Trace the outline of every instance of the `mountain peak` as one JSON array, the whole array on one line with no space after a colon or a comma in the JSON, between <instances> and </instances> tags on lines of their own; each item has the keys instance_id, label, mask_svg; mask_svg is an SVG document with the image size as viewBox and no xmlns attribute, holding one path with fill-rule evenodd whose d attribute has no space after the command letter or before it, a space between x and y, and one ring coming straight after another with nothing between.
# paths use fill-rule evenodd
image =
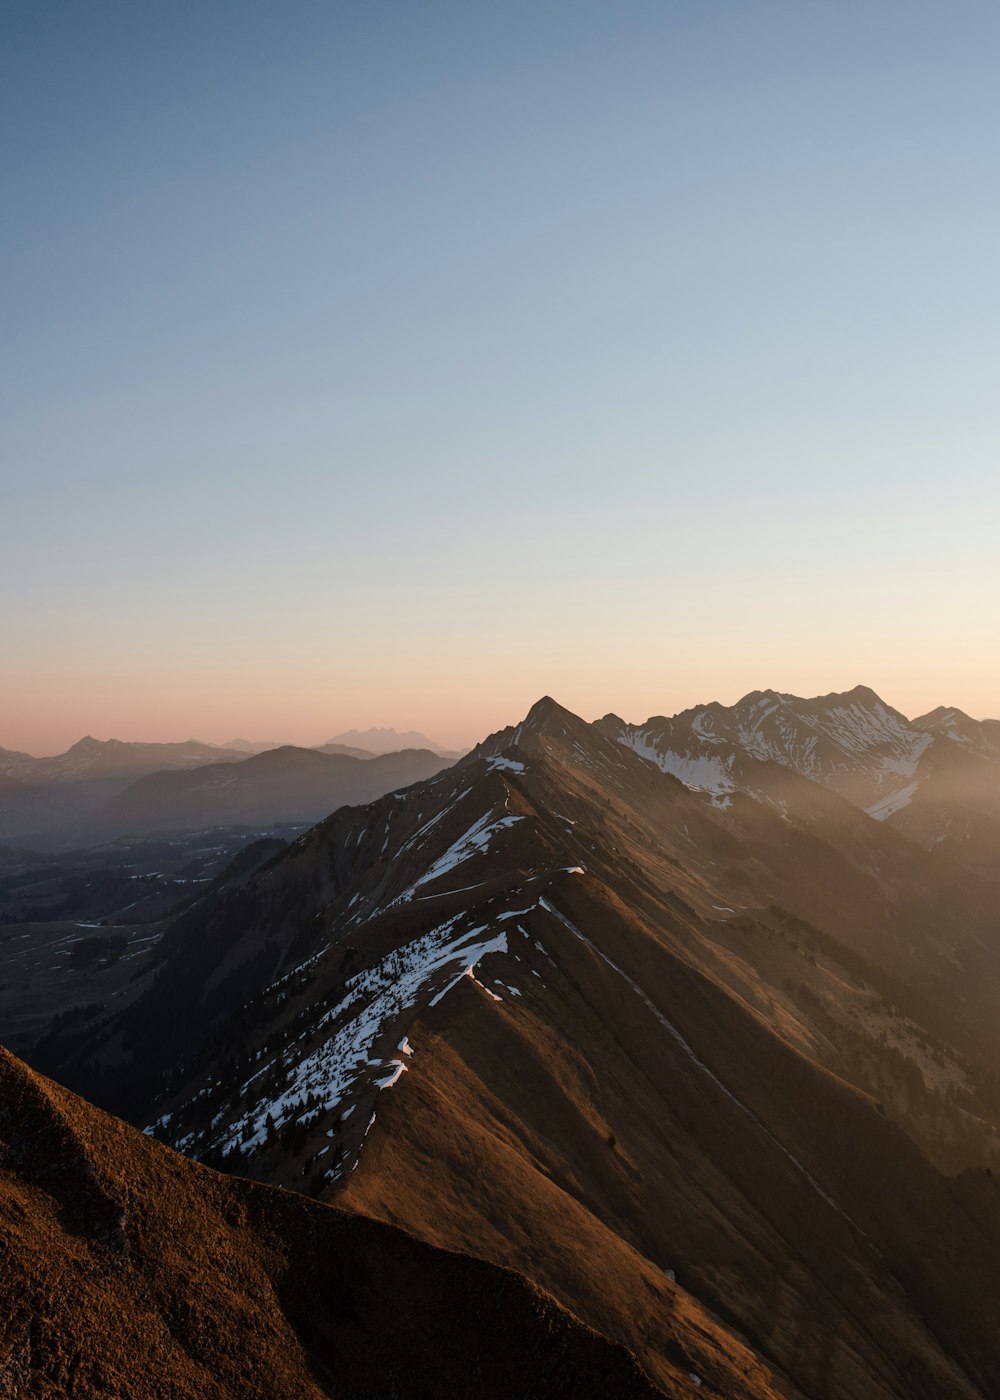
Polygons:
<instances>
[{"instance_id":1,"label":"mountain peak","mask_svg":"<svg viewBox=\"0 0 1000 1400\"><path fill-rule=\"evenodd\" d=\"M965 723L975 723L967 713L955 707L941 705L911 721L915 727L930 728L944 724Z\"/></svg>"},{"instance_id":2,"label":"mountain peak","mask_svg":"<svg viewBox=\"0 0 1000 1400\"><path fill-rule=\"evenodd\" d=\"M858 684L838 698L850 699L866 705L878 704L884 706L886 702L871 688L862 684Z\"/></svg>"},{"instance_id":3,"label":"mountain peak","mask_svg":"<svg viewBox=\"0 0 1000 1400\"><path fill-rule=\"evenodd\" d=\"M575 718L572 714L550 696L545 694L531 706L525 721L535 723L554 717L568 716Z\"/></svg>"},{"instance_id":4,"label":"mountain peak","mask_svg":"<svg viewBox=\"0 0 1000 1400\"><path fill-rule=\"evenodd\" d=\"M467 760L495 756L510 747L529 745L541 739L573 738L578 742L593 742L596 736L595 728L547 695L544 695L532 705L526 716L520 723L507 727L488 736L467 755Z\"/></svg>"},{"instance_id":5,"label":"mountain peak","mask_svg":"<svg viewBox=\"0 0 1000 1400\"><path fill-rule=\"evenodd\" d=\"M533 704L525 718L516 728L515 742L526 733L536 736L561 737L571 734L589 733L591 727L578 716L558 703L550 695L545 695Z\"/></svg>"}]
</instances>

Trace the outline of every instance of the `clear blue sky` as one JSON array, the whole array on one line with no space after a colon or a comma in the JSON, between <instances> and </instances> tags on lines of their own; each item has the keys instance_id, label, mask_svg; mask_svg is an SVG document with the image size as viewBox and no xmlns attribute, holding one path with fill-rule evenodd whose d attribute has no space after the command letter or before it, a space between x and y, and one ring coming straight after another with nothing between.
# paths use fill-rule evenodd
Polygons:
<instances>
[{"instance_id":1,"label":"clear blue sky","mask_svg":"<svg viewBox=\"0 0 1000 1400\"><path fill-rule=\"evenodd\" d=\"M48 3L8 0L0 46L2 327L0 347L0 746L53 751L78 736L324 739L340 727L394 722L459 742L514 719L545 690L590 717L612 708L633 718L766 685L812 693L867 682L912 714L940 702L999 714L1000 364L1000 10L994 4L779 0L590 3Z\"/></svg>"}]
</instances>

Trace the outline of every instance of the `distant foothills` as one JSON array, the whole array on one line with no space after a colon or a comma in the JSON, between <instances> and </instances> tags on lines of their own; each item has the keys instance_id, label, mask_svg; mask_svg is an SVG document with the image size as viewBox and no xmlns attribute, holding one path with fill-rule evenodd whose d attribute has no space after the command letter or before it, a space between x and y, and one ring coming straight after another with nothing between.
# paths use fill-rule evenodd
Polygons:
<instances>
[{"instance_id":1,"label":"distant foothills","mask_svg":"<svg viewBox=\"0 0 1000 1400\"><path fill-rule=\"evenodd\" d=\"M217 746L194 740L177 743L149 743L83 738L61 755L41 758L0 748L0 842L44 850L66 849L131 835L219 826L309 823L347 802L362 802L434 773L462 756L415 731L399 734L391 728L341 734L314 748L241 739Z\"/></svg>"}]
</instances>

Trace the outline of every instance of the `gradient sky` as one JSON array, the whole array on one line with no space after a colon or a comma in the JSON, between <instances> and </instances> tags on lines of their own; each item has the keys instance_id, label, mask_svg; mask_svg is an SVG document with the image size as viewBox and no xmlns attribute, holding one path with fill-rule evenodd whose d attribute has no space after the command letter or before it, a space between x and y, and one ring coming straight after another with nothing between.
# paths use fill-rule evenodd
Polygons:
<instances>
[{"instance_id":1,"label":"gradient sky","mask_svg":"<svg viewBox=\"0 0 1000 1400\"><path fill-rule=\"evenodd\" d=\"M517 718L545 691L589 718L613 709L633 720L766 686L813 695L866 682L909 715L948 702L977 715L1000 714L1000 277L1000 8L991 3L738 0L269 3L7 0L0 21L2 335L0 339L0 746L53 753L79 737L324 740L345 727L391 724L462 744Z\"/></svg>"}]
</instances>

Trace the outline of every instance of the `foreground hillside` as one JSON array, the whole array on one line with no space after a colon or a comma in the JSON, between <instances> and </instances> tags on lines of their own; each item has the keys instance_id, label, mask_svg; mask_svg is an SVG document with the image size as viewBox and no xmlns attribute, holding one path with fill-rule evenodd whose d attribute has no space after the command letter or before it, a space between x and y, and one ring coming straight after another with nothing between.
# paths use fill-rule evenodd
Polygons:
<instances>
[{"instance_id":1,"label":"foreground hillside","mask_svg":"<svg viewBox=\"0 0 1000 1400\"><path fill-rule=\"evenodd\" d=\"M809 1396L809 1400L985 1400L1000 1393L995 1301L1000 1295L1000 1191L986 1168L997 1161L996 1020L1000 981L994 887L944 856L927 852L826 786L759 759L757 792L734 790L725 807L548 699L444 774L365 807L342 809L244 880L193 907L167 931L116 1012L85 1016L38 1046L39 1062L191 1155L376 1216L427 1241L525 1274L591 1327L635 1352L648 1376L667 1390L696 1374L701 1394Z\"/></svg>"},{"instance_id":2,"label":"foreground hillside","mask_svg":"<svg viewBox=\"0 0 1000 1400\"><path fill-rule=\"evenodd\" d=\"M521 1276L419 1243L400 1231L306 1199L210 1172L81 1102L0 1049L0 1394L13 1397L168 1396L173 1400L294 1400L335 1395L342 1400L491 1396L496 1400L572 1400L588 1393L643 1400L657 1394L628 1354L588 1330Z\"/></svg>"}]
</instances>

